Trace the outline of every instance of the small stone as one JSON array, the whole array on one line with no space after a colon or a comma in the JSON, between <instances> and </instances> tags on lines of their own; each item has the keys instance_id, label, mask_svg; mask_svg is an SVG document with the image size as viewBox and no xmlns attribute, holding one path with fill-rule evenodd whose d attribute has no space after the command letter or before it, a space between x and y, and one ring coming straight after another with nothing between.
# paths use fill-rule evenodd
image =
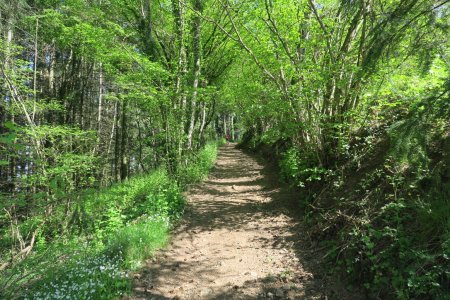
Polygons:
<instances>
[{"instance_id":1,"label":"small stone","mask_svg":"<svg viewBox=\"0 0 450 300\"><path fill-rule=\"evenodd\" d=\"M274 294L270 292L269 293L268 291L267 296L269 299L274 299Z\"/></svg>"},{"instance_id":2,"label":"small stone","mask_svg":"<svg viewBox=\"0 0 450 300\"><path fill-rule=\"evenodd\" d=\"M306 299L306 296L305 291L302 290L298 291L299 290L295 291L291 290L287 292L287 297L293 299Z\"/></svg>"},{"instance_id":3,"label":"small stone","mask_svg":"<svg viewBox=\"0 0 450 300\"><path fill-rule=\"evenodd\" d=\"M276 296L279 297L283 297L284 296L284 292L283 289L277 289L275 293Z\"/></svg>"},{"instance_id":4,"label":"small stone","mask_svg":"<svg viewBox=\"0 0 450 300\"><path fill-rule=\"evenodd\" d=\"M200 296L200 297L204 297L202 298L210 296L213 292L214 291L210 288L206 288L202 290L201 289Z\"/></svg>"}]
</instances>

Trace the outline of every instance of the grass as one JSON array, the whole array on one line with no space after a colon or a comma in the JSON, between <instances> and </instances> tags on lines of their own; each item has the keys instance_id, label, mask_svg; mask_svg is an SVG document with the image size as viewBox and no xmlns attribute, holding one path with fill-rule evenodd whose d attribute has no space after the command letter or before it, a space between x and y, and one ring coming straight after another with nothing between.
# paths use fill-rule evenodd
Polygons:
<instances>
[{"instance_id":1,"label":"grass","mask_svg":"<svg viewBox=\"0 0 450 300\"><path fill-rule=\"evenodd\" d=\"M141 221L124 227L109 235L107 243L94 243L83 249L72 248L75 252L72 256L54 269L32 284L25 293L24 299L110 299L128 293L131 287L128 271L137 269L142 266L142 261L153 254L155 250L164 246L168 238L169 233L168 222L149 220Z\"/></svg>"},{"instance_id":2,"label":"grass","mask_svg":"<svg viewBox=\"0 0 450 300\"><path fill-rule=\"evenodd\" d=\"M183 187L189 184L201 182L202 180L206 179L208 172L212 166L213 166L217 156L217 143L210 143L205 146L203 150L198 153L193 155L193 159L192 160L196 163L189 163L179 168L177 176L179 182Z\"/></svg>"},{"instance_id":3,"label":"grass","mask_svg":"<svg viewBox=\"0 0 450 300\"><path fill-rule=\"evenodd\" d=\"M86 191L77 199L77 203L73 208L70 219L66 221L65 233L51 240L39 238L34 252L27 259L0 273L0 299L111 299L129 293L131 289L131 283L127 272L140 268L144 260L152 255L157 249L165 246L170 233L171 224L182 215L185 201L182 195L182 190L190 184L199 182L205 179L217 156L218 143L210 143L190 158L188 163L180 168L175 176L171 176L162 168L145 175L137 176L126 181L98 191ZM60 206L61 213L57 216L64 221L64 208Z\"/></svg>"},{"instance_id":4,"label":"grass","mask_svg":"<svg viewBox=\"0 0 450 300\"><path fill-rule=\"evenodd\" d=\"M123 264L126 268L132 270L141 267L141 262L146 258L152 255L155 250L165 245L167 241L169 232L167 223L159 221L148 220L143 222L139 222L130 226L125 227L119 230L113 235L111 240L107 244L105 248L110 257L113 257L118 253L122 254Z\"/></svg>"}]
</instances>

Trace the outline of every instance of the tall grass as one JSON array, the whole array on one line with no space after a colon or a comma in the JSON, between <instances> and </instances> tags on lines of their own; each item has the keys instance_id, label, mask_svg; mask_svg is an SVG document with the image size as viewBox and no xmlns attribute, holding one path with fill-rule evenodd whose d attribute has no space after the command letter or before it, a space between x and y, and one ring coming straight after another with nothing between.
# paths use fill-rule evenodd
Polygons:
<instances>
[{"instance_id":1,"label":"tall grass","mask_svg":"<svg viewBox=\"0 0 450 300\"><path fill-rule=\"evenodd\" d=\"M77 202L68 219L64 220L64 207L57 207L61 211L60 218L67 223L64 233L52 240L42 238L38 240L34 253L25 260L0 273L0 299L111 299L129 292L131 287L128 272L141 267L144 260L166 244L170 231L171 224L182 215L185 201L182 195L183 189L190 184L199 182L207 177L208 172L213 165L217 155L218 143L210 143L189 159L188 163L179 168L177 174L171 175L162 168L97 191L90 190L76 196Z\"/></svg>"},{"instance_id":2,"label":"tall grass","mask_svg":"<svg viewBox=\"0 0 450 300\"><path fill-rule=\"evenodd\" d=\"M200 182L206 178L209 170L213 166L217 156L217 143L209 143L202 150L197 153L193 155L192 159L193 163L192 162L180 167L178 171L177 177L179 182L181 186L185 186L189 184L196 183Z\"/></svg>"}]
</instances>

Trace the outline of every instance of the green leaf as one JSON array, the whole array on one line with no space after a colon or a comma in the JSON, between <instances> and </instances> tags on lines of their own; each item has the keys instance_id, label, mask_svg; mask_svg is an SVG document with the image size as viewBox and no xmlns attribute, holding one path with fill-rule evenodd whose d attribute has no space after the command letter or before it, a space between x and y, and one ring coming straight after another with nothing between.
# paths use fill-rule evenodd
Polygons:
<instances>
[{"instance_id":1,"label":"green leaf","mask_svg":"<svg viewBox=\"0 0 450 300\"><path fill-rule=\"evenodd\" d=\"M17 128L17 126L14 122L10 121L5 122L3 125L6 129L7 128L13 130Z\"/></svg>"},{"instance_id":2,"label":"green leaf","mask_svg":"<svg viewBox=\"0 0 450 300\"><path fill-rule=\"evenodd\" d=\"M15 140L17 136L16 134L12 133L5 135L1 137L0 138L0 143L3 143L8 145L12 144Z\"/></svg>"}]
</instances>

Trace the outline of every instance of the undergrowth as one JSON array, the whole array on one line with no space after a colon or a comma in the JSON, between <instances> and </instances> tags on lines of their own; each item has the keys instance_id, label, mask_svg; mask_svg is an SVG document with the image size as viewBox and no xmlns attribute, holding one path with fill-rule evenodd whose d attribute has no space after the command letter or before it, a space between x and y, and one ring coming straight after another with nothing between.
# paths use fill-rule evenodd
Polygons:
<instances>
[{"instance_id":1,"label":"undergrowth","mask_svg":"<svg viewBox=\"0 0 450 300\"><path fill-rule=\"evenodd\" d=\"M182 215L185 201L181 193L188 185L205 179L209 170L213 166L217 153L217 143L209 143L201 150L189 158L187 163L179 168L175 175L170 175L162 168L145 175L138 176L101 190L89 190L77 195L65 195L76 198L76 204L69 212L63 204L54 208L59 211L48 223L64 223L59 226L48 226L48 232L40 232L33 253L12 267L3 269L0 274L0 299L111 299L130 292L131 283L128 273L142 266L142 262L156 250L166 244L171 226Z\"/></svg>"},{"instance_id":2,"label":"undergrowth","mask_svg":"<svg viewBox=\"0 0 450 300\"><path fill-rule=\"evenodd\" d=\"M243 147L265 153L261 149L269 147L274 154L282 146L283 150L277 157L281 180L290 183L293 188L300 189L298 203L305 209L304 218L310 229L309 235L318 241L326 251L325 255L330 275L340 274L350 291L356 288L363 291L368 299L450 299L450 112L448 93L412 103L407 114L390 119L384 119L377 127L367 128L348 137L339 148L334 164L323 167L311 152L295 145L291 140L281 145L280 140L265 144L258 134L250 130L243 140Z\"/></svg>"},{"instance_id":3,"label":"undergrowth","mask_svg":"<svg viewBox=\"0 0 450 300\"><path fill-rule=\"evenodd\" d=\"M449 299L450 291L450 176L450 162L448 154L450 149L450 135L448 98L429 98L413 108L408 116L392 124L384 135L378 136L378 140L369 151L357 159L351 159L335 172L334 178L329 180L310 205L310 212L307 219L312 229L312 234L328 248L326 256L330 264L330 272L344 274L350 286L362 286L368 299Z\"/></svg>"}]
</instances>

